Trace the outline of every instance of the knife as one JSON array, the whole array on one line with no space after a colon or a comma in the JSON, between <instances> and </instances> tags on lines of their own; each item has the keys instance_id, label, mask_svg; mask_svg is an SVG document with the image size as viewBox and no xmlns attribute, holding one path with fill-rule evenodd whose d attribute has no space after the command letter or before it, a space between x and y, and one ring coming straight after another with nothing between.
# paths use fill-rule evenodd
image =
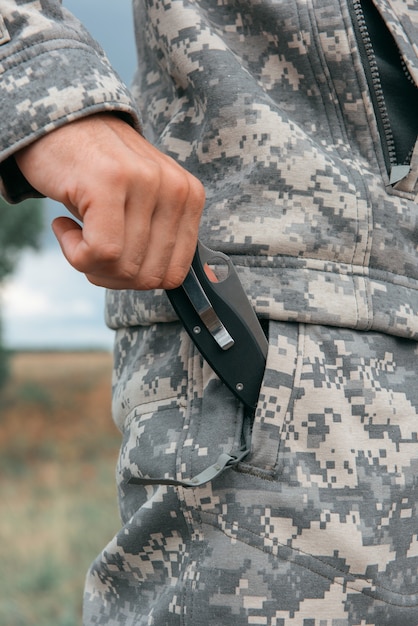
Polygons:
<instances>
[{"instance_id":1,"label":"knife","mask_svg":"<svg viewBox=\"0 0 418 626\"><path fill-rule=\"evenodd\" d=\"M203 356L215 372L242 403L251 408L255 407L264 373L268 346L267 339L230 259L227 255L211 250L199 241L189 273L181 286L166 293L185 329Z\"/></svg>"}]
</instances>

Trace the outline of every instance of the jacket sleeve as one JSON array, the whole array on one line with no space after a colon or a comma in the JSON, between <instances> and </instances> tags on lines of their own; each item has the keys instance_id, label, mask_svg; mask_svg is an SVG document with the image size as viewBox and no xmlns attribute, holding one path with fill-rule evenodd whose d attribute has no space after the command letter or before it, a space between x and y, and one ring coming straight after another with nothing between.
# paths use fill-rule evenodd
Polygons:
<instances>
[{"instance_id":1,"label":"jacket sleeve","mask_svg":"<svg viewBox=\"0 0 418 626\"><path fill-rule=\"evenodd\" d=\"M110 65L102 49L75 17L62 7L60 0L43 0L37 3L30 0L0 0L0 192L8 201L15 202L36 193L19 172L13 157L14 153L47 133L71 121L98 112L111 111L123 117L140 131L139 115L132 96Z\"/></svg>"}]
</instances>

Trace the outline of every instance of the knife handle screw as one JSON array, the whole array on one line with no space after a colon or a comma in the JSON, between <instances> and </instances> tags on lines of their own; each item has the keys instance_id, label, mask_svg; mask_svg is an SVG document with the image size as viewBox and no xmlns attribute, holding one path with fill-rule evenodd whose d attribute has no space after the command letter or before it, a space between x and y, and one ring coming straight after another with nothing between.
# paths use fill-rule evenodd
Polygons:
<instances>
[{"instance_id":1,"label":"knife handle screw","mask_svg":"<svg viewBox=\"0 0 418 626\"><path fill-rule=\"evenodd\" d=\"M195 326L193 329L193 333L196 334L200 334L201 330L201 327L199 326Z\"/></svg>"},{"instance_id":2,"label":"knife handle screw","mask_svg":"<svg viewBox=\"0 0 418 626\"><path fill-rule=\"evenodd\" d=\"M236 390L240 392L243 391L244 387L243 383L237 383L236 386Z\"/></svg>"}]
</instances>

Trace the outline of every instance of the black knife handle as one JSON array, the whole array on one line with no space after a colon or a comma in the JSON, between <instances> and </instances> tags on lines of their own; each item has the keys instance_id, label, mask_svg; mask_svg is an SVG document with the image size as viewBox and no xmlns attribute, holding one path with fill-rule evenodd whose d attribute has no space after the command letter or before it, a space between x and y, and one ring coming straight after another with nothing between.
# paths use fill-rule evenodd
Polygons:
<instances>
[{"instance_id":1,"label":"black knife handle","mask_svg":"<svg viewBox=\"0 0 418 626\"><path fill-rule=\"evenodd\" d=\"M166 291L171 303L189 335L207 362L240 401L252 408L256 405L265 368L267 348L267 341L262 331L258 332L258 322L236 274L232 266L226 279L219 283L211 281L206 274L204 264L201 260L198 247L192 265L193 271L216 315L232 339L228 348L223 348L202 319L197 307L193 305L184 287ZM220 253L212 253L219 257ZM205 251L211 251L203 246ZM203 244L199 244L201 251ZM229 258L222 255L229 262Z\"/></svg>"}]
</instances>

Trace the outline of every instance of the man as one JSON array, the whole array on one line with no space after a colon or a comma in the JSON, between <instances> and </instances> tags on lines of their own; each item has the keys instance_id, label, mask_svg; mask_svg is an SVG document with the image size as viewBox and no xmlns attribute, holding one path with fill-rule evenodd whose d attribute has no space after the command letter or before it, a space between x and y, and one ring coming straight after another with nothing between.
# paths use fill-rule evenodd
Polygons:
<instances>
[{"instance_id":1,"label":"man","mask_svg":"<svg viewBox=\"0 0 418 626\"><path fill-rule=\"evenodd\" d=\"M108 288L107 321L116 331L113 415L123 434L118 473L122 529L93 564L86 581L84 624L147 624L308 626L413 625L417 623L418 522L416 469L418 464L416 365L418 324L416 103L418 14L413 2L350 0L278 0L274 3L182 2L133 2L140 65L132 92L144 115L141 123L133 99L115 76L101 52L71 16L52 0L39 3L2 0L2 183L5 196L13 201L38 192L63 202L84 226L62 217L53 226L68 261L93 282ZM236 401L194 349L161 290L177 286L185 276L194 251L198 231L203 242L230 255L269 337L269 353L257 408L252 413ZM242 463L192 490L183 484L215 462L220 452L233 452L245 445L252 450ZM130 478L155 478L155 484L137 485ZM158 150L137 134L140 129Z\"/></svg>"}]
</instances>

